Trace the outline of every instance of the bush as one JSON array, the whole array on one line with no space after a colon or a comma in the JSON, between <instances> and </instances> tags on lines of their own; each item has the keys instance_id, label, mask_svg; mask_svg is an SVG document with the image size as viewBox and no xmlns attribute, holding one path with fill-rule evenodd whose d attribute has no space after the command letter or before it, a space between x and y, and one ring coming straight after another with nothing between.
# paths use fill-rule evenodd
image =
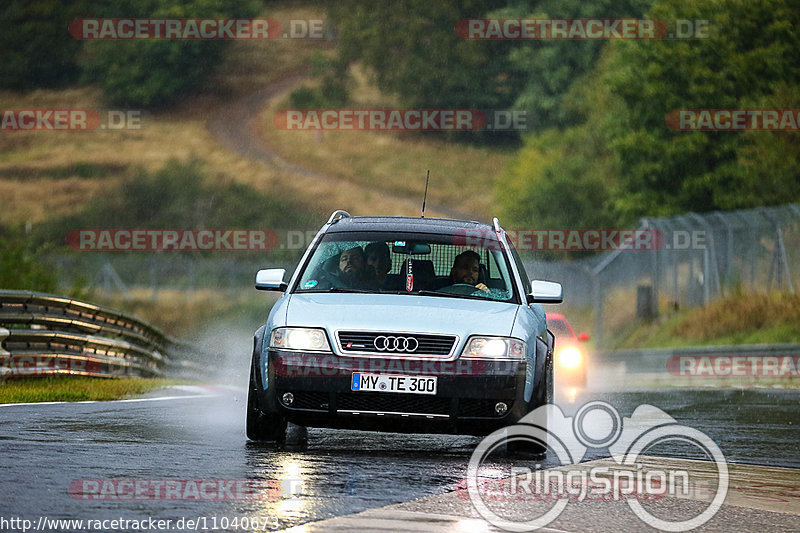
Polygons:
<instances>
[{"instance_id":1,"label":"bush","mask_svg":"<svg viewBox=\"0 0 800 533\"><path fill-rule=\"evenodd\" d=\"M100 84L106 95L116 104L126 106L159 106L173 101L192 88L220 61L222 50L228 41L180 40L145 40L141 41L88 41L80 61L84 81ZM240 18L253 17L258 13L259 3L251 1L239 2L232 0L193 0L139 1L129 0L125 2L115 2L108 7L108 12L116 12L116 16L104 12L103 17L184 18Z\"/></svg>"},{"instance_id":2,"label":"bush","mask_svg":"<svg viewBox=\"0 0 800 533\"><path fill-rule=\"evenodd\" d=\"M61 0L7 0L0 8L0 49L2 53L0 64L0 87L18 90L27 90L35 88L57 86L77 80L79 72L76 57L81 47L81 42L73 39L66 30L69 23L80 11L83 2L61 2Z\"/></svg>"},{"instance_id":3,"label":"bush","mask_svg":"<svg viewBox=\"0 0 800 533\"><path fill-rule=\"evenodd\" d=\"M6 234L0 233L0 285L0 289L13 290L31 290L43 292L55 292L58 282L58 275L51 267L42 262L42 249L34 249L33 240L19 232L6 230Z\"/></svg>"}]
</instances>

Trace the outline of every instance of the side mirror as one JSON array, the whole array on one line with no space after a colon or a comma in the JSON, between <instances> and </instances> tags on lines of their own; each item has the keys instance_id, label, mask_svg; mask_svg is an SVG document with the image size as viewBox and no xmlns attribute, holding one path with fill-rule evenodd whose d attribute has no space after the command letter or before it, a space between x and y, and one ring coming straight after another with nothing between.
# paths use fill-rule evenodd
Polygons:
<instances>
[{"instance_id":1,"label":"side mirror","mask_svg":"<svg viewBox=\"0 0 800 533\"><path fill-rule=\"evenodd\" d=\"M532 292L526 296L528 303L561 303L563 299L562 287L560 283L540 280L535 280L531 282Z\"/></svg>"},{"instance_id":2,"label":"side mirror","mask_svg":"<svg viewBox=\"0 0 800 533\"><path fill-rule=\"evenodd\" d=\"M255 287L257 290L280 291L282 292L286 290L288 286L283 280L285 273L285 269L264 269L257 272L255 282Z\"/></svg>"},{"instance_id":3,"label":"side mirror","mask_svg":"<svg viewBox=\"0 0 800 533\"><path fill-rule=\"evenodd\" d=\"M581 342L586 342L590 340L590 338L589 334L585 333L582 333L578 335L578 340Z\"/></svg>"}]
</instances>

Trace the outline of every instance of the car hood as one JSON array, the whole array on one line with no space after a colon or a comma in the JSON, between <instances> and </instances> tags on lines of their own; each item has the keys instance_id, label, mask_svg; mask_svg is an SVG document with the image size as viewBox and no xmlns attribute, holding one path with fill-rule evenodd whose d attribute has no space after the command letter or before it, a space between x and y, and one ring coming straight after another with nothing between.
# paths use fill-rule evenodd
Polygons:
<instances>
[{"instance_id":1,"label":"car hood","mask_svg":"<svg viewBox=\"0 0 800 533\"><path fill-rule=\"evenodd\" d=\"M292 294L287 307L286 326L326 327L331 334L338 330L374 330L458 335L462 343L471 334L508 336L512 330L518 307L513 304L490 301L409 295L367 294L340 294Z\"/></svg>"}]
</instances>

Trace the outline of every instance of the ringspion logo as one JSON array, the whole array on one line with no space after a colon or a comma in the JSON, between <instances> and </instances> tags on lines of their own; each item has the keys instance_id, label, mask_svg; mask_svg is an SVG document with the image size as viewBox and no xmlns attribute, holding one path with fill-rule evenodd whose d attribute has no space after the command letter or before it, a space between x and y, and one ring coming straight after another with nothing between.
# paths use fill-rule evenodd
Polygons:
<instances>
[{"instance_id":1,"label":"ringspion logo","mask_svg":"<svg viewBox=\"0 0 800 533\"><path fill-rule=\"evenodd\" d=\"M581 407L573 417L566 417L559 407L551 404L544 405L521 418L517 424L497 430L482 440L471 456L467 471L467 493L476 511L491 524L507 531L528 531L544 527L557 519L567 506L576 501L623 500L638 518L653 528L674 532L690 531L706 523L720 510L727 495L729 476L727 461L719 446L702 431L680 424L665 412L651 405L639 405L629 418L623 419L615 408L606 402L592 401ZM502 486L492 488L484 482L487 476L481 474L484 464L491 474L504 470L504 463L491 456L494 452L515 442L535 445L549 450L548 454L557 458L561 466L549 472L511 466ZM701 457L710 459L711 470L698 475L681 468L646 464L646 453L654 447L674 444L695 448ZM682 497L693 493L708 495L710 500L692 510L695 515L667 516L651 513L641 502L657 500L665 496ZM535 512L516 519L507 517L507 501L536 501L553 502L549 508L534 507ZM607 467L585 469L578 466L589 449L607 449L613 462Z\"/></svg>"}]
</instances>

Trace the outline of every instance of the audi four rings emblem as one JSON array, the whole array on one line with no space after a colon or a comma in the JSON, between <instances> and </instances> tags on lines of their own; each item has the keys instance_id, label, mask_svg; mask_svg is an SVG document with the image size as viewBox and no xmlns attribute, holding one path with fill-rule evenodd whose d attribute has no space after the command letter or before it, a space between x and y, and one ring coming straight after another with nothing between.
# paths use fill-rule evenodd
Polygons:
<instances>
[{"instance_id":1,"label":"audi four rings emblem","mask_svg":"<svg viewBox=\"0 0 800 533\"><path fill-rule=\"evenodd\" d=\"M413 337L379 336L375 338L374 343L375 348L379 351L400 352L413 352L417 350L419 342Z\"/></svg>"}]
</instances>

